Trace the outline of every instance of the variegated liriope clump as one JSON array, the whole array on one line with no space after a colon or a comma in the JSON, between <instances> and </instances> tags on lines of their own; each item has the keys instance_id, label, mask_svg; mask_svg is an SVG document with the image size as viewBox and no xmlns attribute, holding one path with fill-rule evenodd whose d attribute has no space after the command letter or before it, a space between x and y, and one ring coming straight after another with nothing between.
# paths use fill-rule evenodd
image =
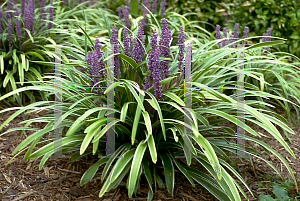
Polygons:
<instances>
[{"instance_id":1,"label":"variegated liriope clump","mask_svg":"<svg viewBox=\"0 0 300 201\"><path fill-rule=\"evenodd\" d=\"M144 34L144 21L132 30L121 30L118 38L116 25L111 29L109 42L98 37L87 54L81 47L73 50L82 54L62 68L62 88L58 92L53 83L53 79L34 87L23 88L1 97L0 101L18 92L29 90L41 90L61 94L62 103L47 101L40 101L20 109L0 126L0 129L19 114L25 111L55 110L60 106L62 114L61 119L49 114L39 118L26 120L24 130L29 129L32 122L41 121L49 123L45 127L36 131L17 146L14 152L27 150L24 159L41 158L40 170L51 155L61 152L73 152L72 161L88 154L97 154L100 158L82 176L80 184L83 185L94 177L100 166L104 165L101 175L102 186L99 196L117 187L123 179L126 183L129 199L137 192L142 175L146 176L149 186L148 200L152 200L154 193L154 186L165 187L171 196L174 196L175 170L183 174L193 187L197 181L219 200L241 201L240 195L246 196L236 178L251 192L243 179L231 164L231 154L238 154L249 161L250 157L259 157L259 151L228 141L238 136L262 146L267 152L275 154L288 169L295 180L293 172L282 157L268 145L250 136L261 136L257 132L237 118L237 105L243 105L244 122L250 122L262 128L280 142L291 155L296 157L274 124L278 125L287 132L294 133L278 115L267 111L263 98L276 97L264 92L245 82L245 101L240 103L235 95L231 96L224 95L222 88L216 85L232 87L230 79L237 75L232 73L238 66L236 55L236 49L232 48L215 50L213 47L215 42L194 38L184 32L183 26L178 29L178 38L173 38L171 30L166 19L162 19L160 24L152 26L151 35ZM46 133L58 128L62 130L62 139L55 139L33 152L35 146ZM228 127L218 125L227 121L243 127L247 134L237 133ZM86 73L75 69L77 65L88 68ZM190 168L192 161L198 165L199 169ZM256 78L250 69L246 75ZM253 96L260 96L261 100L255 102ZM86 33L87 41L93 42ZM176 41L177 45L172 45L172 40ZM224 59L225 54L228 58Z\"/></svg>"}]
</instances>

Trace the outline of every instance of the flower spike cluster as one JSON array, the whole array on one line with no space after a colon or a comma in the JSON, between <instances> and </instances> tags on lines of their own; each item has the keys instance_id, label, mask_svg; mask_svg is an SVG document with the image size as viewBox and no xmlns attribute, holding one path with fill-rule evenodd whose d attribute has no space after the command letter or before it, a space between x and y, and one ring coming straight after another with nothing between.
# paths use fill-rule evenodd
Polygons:
<instances>
[{"instance_id":1,"label":"flower spike cluster","mask_svg":"<svg viewBox=\"0 0 300 201\"><path fill-rule=\"evenodd\" d=\"M140 63L144 57L144 50L143 45L145 44L144 37L144 27L143 22L140 22L138 29L138 32L136 38L135 37L133 43L132 58L137 62L135 63Z\"/></svg>"},{"instance_id":2,"label":"flower spike cluster","mask_svg":"<svg viewBox=\"0 0 300 201\"><path fill-rule=\"evenodd\" d=\"M223 47L225 47L228 43L226 38L228 37L227 34L227 29L225 26L223 29L223 38L224 40L222 42Z\"/></svg>"},{"instance_id":3,"label":"flower spike cluster","mask_svg":"<svg viewBox=\"0 0 300 201\"><path fill-rule=\"evenodd\" d=\"M220 31L221 29L220 25L217 24L216 27L215 35L216 39L221 39L221 35ZM219 42L217 43L219 47L221 47L220 43L221 45L221 42Z\"/></svg>"},{"instance_id":4,"label":"flower spike cluster","mask_svg":"<svg viewBox=\"0 0 300 201\"><path fill-rule=\"evenodd\" d=\"M94 91L100 95L104 92L101 90L102 86L103 85L99 86L100 79L102 79L105 77L104 68L104 59L102 58L103 54L103 53L101 50L101 45L99 40L98 37L96 37L95 46L96 51L93 52L89 51L87 56L86 61L89 66L87 67L87 71L91 80L91 83L94 88L95 86Z\"/></svg>"},{"instance_id":5,"label":"flower spike cluster","mask_svg":"<svg viewBox=\"0 0 300 201\"><path fill-rule=\"evenodd\" d=\"M157 0L153 0L152 5L152 13L154 14L156 12L157 8Z\"/></svg>"},{"instance_id":6,"label":"flower spike cluster","mask_svg":"<svg viewBox=\"0 0 300 201\"><path fill-rule=\"evenodd\" d=\"M112 29L111 38L110 37L112 47L114 52L113 53L115 54L120 53L119 45L118 43L118 39L116 31L116 25L114 25ZM118 56L114 56L114 74L115 78L116 76L117 78L120 73L120 70L119 69L120 65Z\"/></svg>"},{"instance_id":7,"label":"flower spike cluster","mask_svg":"<svg viewBox=\"0 0 300 201\"><path fill-rule=\"evenodd\" d=\"M160 56L166 58L170 58L170 47L171 35L171 31L169 28L168 30L167 21L164 17L161 21L162 27L162 32L161 34L159 43L160 47ZM164 79L169 76L169 61L165 60L166 61L161 61L161 62L162 78Z\"/></svg>"},{"instance_id":8,"label":"flower spike cluster","mask_svg":"<svg viewBox=\"0 0 300 201\"><path fill-rule=\"evenodd\" d=\"M125 55L129 57L130 55L130 39L128 35L128 30L125 28L124 27L123 37L124 53Z\"/></svg>"},{"instance_id":9,"label":"flower spike cluster","mask_svg":"<svg viewBox=\"0 0 300 201\"><path fill-rule=\"evenodd\" d=\"M16 15L15 27L19 42L20 46L21 46L22 41L21 28L19 21L19 12L17 8L15 8L15 17Z\"/></svg>"},{"instance_id":10,"label":"flower spike cluster","mask_svg":"<svg viewBox=\"0 0 300 201\"><path fill-rule=\"evenodd\" d=\"M51 29L53 26L54 25L50 22L52 21L54 20L54 13L53 15L54 10L53 5L53 1L51 0L50 1L51 8L50 6L49 11L49 15L50 13L49 18L50 21L48 24L48 29Z\"/></svg>"},{"instance_id":11,"label":"flower spike cluster","mask_svg":"<svg viewBox=\"0 0 300 201\"><path fill-rule=\"evenodd\" d=\"M154 29L153 32L152 36L150 40L150 47L151 45L150 53L148 57L148 72L149 72L147 80L145 80L145 84L144 88L146 91L149 87L148 82L148 80L150 80L150 84L151 86L153 81L154 75L154 69L158 67L158 68L160 67L157 62L155 58L156 58L155 53L156 55L157 43L157 37L158 37L156 29Z\"/></svg>"},{"instance_id":12,"label":"flower spike cluster","mask_svg":"<svg viewBox=\"0 0 300 201\"><path fill-rule=\"evenodd\" d=\"M248 38L249 27L245 26L244 29L243 34L243 38ZM242 41L243 46L245 46L246 42L247 41Z\"/></svg>"},{"instance_id":13,"label":"flower spike cluster","mask_svg":"<svg viewBox=\"0 0 300 201\"><path fill-rule=\"evenodd\" d=\"M164 17L165 12L166 0L162 0L161 5L161 17Z\"/></svg>"},{"instance_id":14,"label":"flower spike cluster","mask_svg":"<svg viewBox=\"0 0 300 201\"><path fill-rule=\"evenodd\" d=\"M268 28L266 33L263 33L263 36L271 36L271 28ZM271 41L271 38L269 37L264 37L263 39L262 37L262 42L266 42ZM270 48L268 47L262 47L262 50L265 50L270 51Z\"/></svg>"}]
</instances>

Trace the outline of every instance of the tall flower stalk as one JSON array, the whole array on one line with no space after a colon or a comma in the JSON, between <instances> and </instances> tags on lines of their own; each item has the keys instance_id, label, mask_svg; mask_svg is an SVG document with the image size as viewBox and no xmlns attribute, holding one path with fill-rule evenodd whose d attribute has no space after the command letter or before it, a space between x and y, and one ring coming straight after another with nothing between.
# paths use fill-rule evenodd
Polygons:
<instances>
[{"instance_id":1,"label":"tall flower stalk","mask_svg":"<svg viewBox=\"0 0 300 201\"><path fill-rule=\"evenodd\" d=\"M8 23L7 28L8 26L7 31L8 35L7 35L9 43L9 50L11 50L12 38L12 26L11 19L8 19Z\"/></svg>"},{"instance_id":2,"label":"tall flower stalk","mask_svg":"<svg viewBox=\"0 0 300 201\"><path fill-rule=\"evenodd\" d=\"M161 5L161 17L164 17L165 12L166 0L162 0Z\"/></svg>"},{"instance_id":3,"label":"tall flower stalk","mask_svg":"<svg viewBox=\"0 0 300 201\"><path fill-rule=\"evenodd\" d=\"M21 52L22 37L21 31L21 27L19 21L19 12L17 8L15 8L15 17L16 15L15 19L16 18L15 23L16 33L17 33L20 49Z\"/></svg>"},{"instance_id":4,"label":"tall flower stalk","mask_svg":"<svg viewBox=\"0 0 300 201\"><path fill-rule=\"evenodd\" d=\"M130 55L130 39L128 35L128 31L125 27L123 34L123 40L124 50L124 54L129 57Z\"/></svg>"},{"instance_id":5,"label":"tall flower stalk","mask_svg":"<svg viewBox=\"0 0 300 201\"><path fill-rule=\"evenodd\" d=\"M162 33L161 33L159 42L160 48L160 56L164 58L169 59L170 57L170 47L171 35L171 31L169 28L168 30L167 21L164 17L161 21L162 27ZM162 79L169 77L169 61L167 60L163 60L165 61L160 61L160 64L162 72ZM167 89L167 83L166 85L166 91Z\"/></svg>"},{"instance_id":6,"label":"tall flower stalk","mask_svg":"<svg viewBox=\"0 0 300 201\"><path fill-rule=\"evenodd\" d=\"M144 57L144 50L143 45L145 44L144 37L144 26L142 22L141 21L138 28L138 32L137 35L134 39L133 43L132 58L137 62L135 63L140 63Z\"/></svg>"},{"instance_id":7,"label":"tall flower stalk","mask_svg":"<svg viewBox=\"0 0 300 201\"><path fill-rule=\"evenodd\" d=\"M48 24L48 29L51 29L53 26L52 22L54 19L54 12L53 14L54 11L53 2L54 1L50 0L50 6L52 7L49 7L49 20L50 22Z\"/></svg>"},{"instance_id":8,"label":"tall flower stalk","mask_svg":"<svg viewBox=\"0 0 300 201\"><path fill-rule=\"evenodd\" d=\"M245 26L244 29L243 34L243 38L248 38L249 27ZM244 41L246 40L242 41L243 46L247 45L246 44L246 41Z\"/></svg>"},{"instance_id":9,"label":"tall flower stalk","mask_svg":"<svg viewBox=\"0 0 300 201\"><path fill-rule=\"evenodd\" d=\"M154 29L150 41L150 47L151 45L150 53L148 57L148 78L146 78L145 83L144 89L147 90L148 88L152 86L153 81L154 77L154 69L157 68L157 62L155 57L157 46L157 39L158 35L156 29ZM148 81L150 81L150 86L148 84ZM159 68L159 65L158 66Z\"/></svg>"},{"instance_id":10,"label":"tall flower stalk","mask_svg":"<svg viewBox=\"0 0 300 201\"><path fill-rule=\"evenodd\" d=\"M114 25L112 29L111 36L110 41L111 39L111 44L113 48L114 54L120 53L119 45L118 43L118 39L116 31L116 25ZM115 78L116 76L117 78L120 73L120 70L119 69L120 65L118 56L114 56L114 74Z\"/></svg>"}]
</instances>

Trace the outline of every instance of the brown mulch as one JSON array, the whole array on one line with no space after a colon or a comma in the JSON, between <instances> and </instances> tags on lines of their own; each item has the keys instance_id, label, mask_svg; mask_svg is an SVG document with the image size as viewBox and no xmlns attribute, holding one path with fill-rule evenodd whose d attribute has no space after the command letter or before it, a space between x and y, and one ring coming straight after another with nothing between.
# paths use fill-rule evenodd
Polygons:
<instances>
[{"instance_id":1,"label":"brown mulch","mask_svg":"<svg viewBox=\"0 0 300 201\"><path fill-rule=\"evenodd\" d=\"M142 200L147 200L149 187L145 177L142 176L140 187L136 194L130 200L127 194L126 183L122 182L117 188L105 193L103 197L99 198L99 193L102 186L101 179L101 175L104 165L100 167L97 173L93 179L82 186L79 185L81 177L86 170L95 162L98 160L98 156L86 156L72 162L69 161L70 155L65 155L61 158L49 158L40 172L38 168L40 159L23 161L24 153L22 153L13 159L12 151L28 136L34 131L26 131L20 139L20 131L15 131L7 134L0 136L0 199L4 201L13 200L15 201L20 200L26 201L27 200L69 200L82 201L101 200L105 201ZM195 189L180 172L176 171L175 180L176 178L174 195L171 199L166 189L160 189L157 187L153 201L164 200L185 201L208 200L212 201L217 199L212 196L207 190L195 182ZM248 197L248 200L256 200L260 194L270 194L273 189L265 188L258 188L256 183L261 182L267 183L271 181L261 181L261 176L268 174L274 174L273 170L261 160L253 159L255 169L246 161L241 160L237 162L241 175L253 192L254 197L242 186ZM300 162L298 158L300 154L300 146L299 132L295 135L290 135L294 144L289 144L298 159L293 159L276 140L272 140L268 138L261 139L281 154L287 161L293 170L298 181L300 181L300 170ZM22 121L21 117L17 117L0 131L0 134L4 132L10 128L21 127L18 123ZM263 153L262 156L270 161L281 171L281 165L275 157ZM8 112L5 114L0 114L0 125L13 113ZM288 175L286 168L282 166L282 174L284 178ZM45 124L41 123L35 123L32 127L42 128ZM198 164L193 160L191 167L199 169ZM7 166L4 165L11 159L13 161ZM263 151L259 147L258 151ZM266 132L262 131L266 136Z\"/></svg>"}]
</instances>

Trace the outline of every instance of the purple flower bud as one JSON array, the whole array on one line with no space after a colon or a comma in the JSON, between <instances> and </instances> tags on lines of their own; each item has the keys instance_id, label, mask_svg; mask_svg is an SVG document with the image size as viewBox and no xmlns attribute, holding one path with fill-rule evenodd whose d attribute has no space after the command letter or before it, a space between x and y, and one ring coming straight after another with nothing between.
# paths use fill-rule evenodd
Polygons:
<instances>
[{"instance_id":1,"label":"purple flower bud","mask_svg":"<svg viewBox=\"0 0 300 201\"><path fill-rule=\"evenodd\" d=\"M13 12L14 0L9 0L7 3L7 5L6 10L7 8L6 18L8 19L13 17L12 10Z\"/></svg>"},{"instance_id":2,"label":"purple flower bud","mask_svg":"<svg viewBox=\"0 0 300 201\"><path fill-rule=\"evenodd\" d=\"M181 68L183 64L184 56L184 52L185 46L184 41L185 43L185 36L183 31L183 27L181 25L180 30L180 31L178 35L178 44L179 50L177 59L178 61L178 71L181 72L182 72L182 68Z\"/></svg>"},{"instance_id":3,"label":"purple flower bud","mask_svg":"<svg viewBox=\"0 0 300 201\"><path fill-rule=\"evenodd\" d=\"M24 14L25 28L27 28L31 33L32 35L34 31L34 25L33 27L34 23L34 0L29 0L27 5L27 9L25 9ZM28 38L28 35L27 36Z\"/></svg>"},{"instance_id":4,"label":"purple flower bud","mask_svg":"<svg viewBox=\"0 0 300 201\"><path fill-rule=\"evenodd\" d=\"M128 0L125 0L126 5L129 9L130 5Z\"/></svg>"},{"instance_id":5,"label":"purple flower bud","mask_svg":"<svg viewBox=\"0 0 300 201\"><path fill-rule=\"evenodd\" d=\"M148 76L146 76L144 82L143 90L145 90L145 91L149 89L150 88L149 85Z\"/></svg>"},{"instance_id":6,"label":"purple flower bud","mask_svg":"<svg viewBox=\"0 0 300 201\"><path fill-rule=\"evenodd\" d=\"M114 54L119 53L120 53L118 42L117 32L116 27L116 25L114 25L112 29L111 36L111 38L110 38L112 46L113 46ZM114 73L115 77L118 77L119 73L120 75L120 71L119 66L120 68L119 60L118 56L114 56Z\"/></svg>"},{"instance_id":7,"label":"purple flower bud","mask_svg":"<svg viewBox=\"0 0 300 201\"><path fill-rule=\"evenodd\" d=\"M17 8L15 8L15 14L16 18L15 25L16 31L20 45L21 45L22 41L21 29L19 21L19 12Z\"/></svg>"},{"instance_id":8,"label":"purple flower bud","mask_svg":"<svg viewBox=\"0 0 300 201\"><path fill-rule=\"evenodd\" d=\"M215 34L217 35L215 35L216 39L221 39L220 29L220 25L217 24L216 27L216 29ZM221 47L220 43L221 45L221 42L219 42L217 43L219 47Z\"/></svg>"},{"instance_id":9,"label":"purple flower bud","mask_svg":"<svg viewBox=\"0 0 300 201\"><path fill-rule=\"evenodd\" d=\"M7 35L9 42L9 49L11 49L12 39L12 26L11 19L8 19L8 21L7 28L8 26L7 30L8 36Z\"/></svg>"},{"instance_id":10,"label":"purple flower bud","mask_svg":"<svg viewBox=\"0 0 300 201\"><path fill-rule=\"evenodd\" d=\"M161 17L164 17L165 12L166 0L162 0L161 5Z\"/></svg>"},{"instance_id":11,"label":"purple flower bud","mask_svg":"<svg viewBox=\"0 0 300 201\"><path fill-rule=\"evenodd\" d=\"M137 0L138 12L137 14L139 14L140 8L140 0Z\"/></svg>"},{"instance_id":12,"label":"purple flower bud","mask_svg":"<svg viewBox=\"0 0 300 201\"><path fill-rule=\"evenodd\" d=\"M223 29L223 38L224 40L222 42L223 47L225 47L228 43L227 42L227 38L226 40L227 36L227 29L225 26Z\"/></svg>"},{"instance_id":13,"label":"purple flower bud","mask_svg":"<svg viewBox=\"0 0 300 201\"><path fill-rule=\"evenodd\" d=\"M151 47L149 56L148 57L148 69L150 82L150 86L151 86L153 81L154 76L153 72L154 74L154 67L155 69L157 65L156 62L155 57L157 46L157 39L158 35L156 31L156 28L155 30L154 28L153 33L150 39L150 43Z\"/></svg>"},{"instance_id":14,"label":"purple flower bud","mask_svg":"<svg viewBox=\"0 0 300 201\"><path fill-rule=\"evenodd\" d=\"M145 5L142 5L143 17L144 17L143 22L145 25L147 23L147 19L146 15L150 13L149 12L148 10L150 10L150 0L144 0L143 3Z\"/></svg>"},{"instance_id":15,"label":"purple flower bud","mask_svg":"<svg viewBox=\"0 0 300 201\"><path fill-rule=\"evenodd\" d=\"M245 25L243 33L243 38L248 38L249 27L246 27ZM243 47L246 43L246 41L242 41Z\"/></svg>"},{"instance_id":16,"label":"purple flower bud","mask_svg":"<svg viewBox=\"0 0 300 201\"><path fill-rule=\"evenodd\" d=\"M152 12L153 14L156 13L157 7L157 0L153 0L152 7Z\"/></svg>"},{"instance_id":17,"label":"purple flower bud","mask_svg":"<svg viewBox=\"0 0 300 201\"><path fill-rule=\"evenodd\" d=\"M239 36L239 23L235 23L234 30L234 42L238 40Z\"/></svg>"},{"instance_id":18,"label":"purple flower bud","mask_svg":"<svg viewBox=\"0 0 300 201\"><path fill-rule=\"evenodd\" d=\"M123 19L122 11L122 7L118 7L118 12L119 20L122 21Z\"/></svg>"},{"instance_id":19,"label":"purple flower bud","mask_svg":"<svg viewBox=\"0 0 300 201\"><path fill-rule=\"evenodd\" d=\"M21 11L23 18L25 14L25 8L26 0L21 0Z\"/></svg>"},{"instance_id":20,"label":"purple flower bud","mask_svg":"<svg viewBox=\"0 0 300 201\"><path fill-rule=\"evenodd\" d=\"M45 7L46 7L45 2L45 0L41 0L41 7L40 11L41 19L43 22L43 24L45 19L46 21Z\"/></svg>"},{"instance_id":21,"label":"purple flower bud","mask_svg":"<svg viewBox=\"0 0 300 201\"><path fill-rule=\"evenodd\" d=\"M131 26L129 24L129 8L123 5L122 8L123 6L123 13L125 24L126 28L127 27Z\"/></svg>"},{"instance_id":22,"label":"purple flower bud","mask_svg":"<svg viewBox=\"0 0 300 201\"><path fill-rule=\"evenodd\" d=\"M160 47L160 56L166 58L170 58L170 47L171 35L171 31L167 26L167 21L164 17L161 21L162 27L162 32L161 34L159 43ZM165 60L163 61L161 61L160 66L161 64L162 74L162 79L164 79L168 77L169 75L169 61Z\"/></svg>"},{"instance_id":23,"label":"purple flower bud","mask_svg":"<svg viewBox=\"0 0 300 201\"><path fill-rule=\"evenodd\" d=\"M130 47L129 40L130 40L128 36L128 31L125 27L124 31L123 36L124 53L126 56L130 57Z\"/></svg>"},{"instance_id":24,"label":"purple flower bud","mask_svg":"<svg viewBox=\"0 0 300 201\"><path fill-rule=\"evenodd\" d=\"M271 36L271 28L268 28L266 33L263 33L263 36ZM262 37L262 42L266 42L271 41L271 38L269 37L264 37L263 39ZM265 50L270 51L270 48L268 47L262 47L262 50Z\"/></svg>"},{"instance_id":25,"label":"purple flower bud","mask_svg":"<svg viewBox=\"0 0 300 201\"><path fill-rule=\"evenodd\" d=\"M55 20L54 19L54 15L53 11L54 13L53 2L54 1L50 0L50 3L51 7L49 9L49 21L50 21L48 24L48 29L50 29L54 26L53 25L51 21Z\"/></svg>"},{"instance_id":26,"label":"purple flower bud","mask_svg":"<svg viewBox=\"0 0 300 201\"><path fill-rule=\"evenodd\" d=\"M134 38L134 41L132 53L132 58L138 63L140 63L144 57L144 49L142 44L145 44L144 37L144 27L142 22L141 21L138 28L138 32L136 38Z\"/></svg>"}]
</instances>

